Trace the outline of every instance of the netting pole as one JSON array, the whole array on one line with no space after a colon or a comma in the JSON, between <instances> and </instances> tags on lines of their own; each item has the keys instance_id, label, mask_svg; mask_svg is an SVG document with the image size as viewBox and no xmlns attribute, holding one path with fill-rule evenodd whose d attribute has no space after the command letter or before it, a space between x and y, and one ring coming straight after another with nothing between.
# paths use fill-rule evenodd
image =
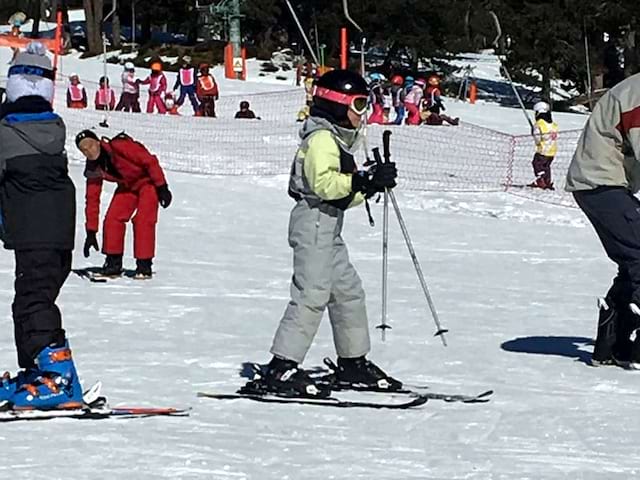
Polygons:
<instances>
[{"instance_id":1,"label":"netting pole","mask_svg":"<svg viewBox=\"0 0 640 480\"><path fill-rule=\"evenodd\" d=\"M510 146L505 183L505 192L511 188L513 184L513 171L515 159L516 137L511 135L510 140Z\"/></svg>"}]
</instances>

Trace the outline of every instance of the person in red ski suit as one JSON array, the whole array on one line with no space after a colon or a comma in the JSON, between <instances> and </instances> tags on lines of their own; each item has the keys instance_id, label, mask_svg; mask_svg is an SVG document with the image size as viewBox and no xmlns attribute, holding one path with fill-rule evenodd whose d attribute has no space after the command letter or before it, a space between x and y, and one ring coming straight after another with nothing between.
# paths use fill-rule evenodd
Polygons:
<instances>
[{"instance_id":1,"label":"person in red ski suit","mask_svg":"<svg viewBox=\"0 0 640 480\"><path fill-rule=\"evenodd\" d=\"M155 253L156 226L158 215L158 203L165 209L171 204L172 197L163 171L156 156L151 154L144 146L124 133L110 139L103 137L101 141L92 130L84 130L77 135L76 144L87 160L85 169L86 185L86 238L83 251L85 258L89 257L91 248L98 250L97 236L99 220L100 200L103 182L114 182L118 185L106 214L103 225L103 251L107 258L101 273L105 276L112 277L121 275L126 225L133 215L134 245L134 253L137 265L135 277L141 279L151 278L152 274L151 266Z\"/></svg>"},{"instance_id":2,"label":"person in red ski suit","mask_svg":"<svg viewBox=\"0 0 640 480\"><path fill-rule=\"evenodd\" d=\"M154 107L161 114L166 114L166 107L162 97L167 89L167 81L162 69L162 64L159 62L154 62L151 66L151 74L145 79L139 82L140 84L149 85L149 95L147 107L147 113L154 113Z\"/></svg>"},{"instance_id":3,"label":"person in red ski suit","mask_svg":"<svg viewBox=\"0 0 640 480\"><path fill-rule=\"evenodd\" d=\"M70 82L67 89L66 99L68 108L78 109L82 109L87 108L88 103L86 91L79 78L78 74L71 74L69 78Z\"/></svg>"},{"instance_id":4,"label":"person in red ski suit","mask_svg":"<svg viewBox=\"0 0 640 480\"><path fill-rule=\"evenodd\" d=\"M96 110L107 111L111 111L115 109L116 103L116 99L114 90L110 87L108 78L104 76L100 78L99 84L99 88L96 92L94 101Z\"/></svg>"}]
</instances>

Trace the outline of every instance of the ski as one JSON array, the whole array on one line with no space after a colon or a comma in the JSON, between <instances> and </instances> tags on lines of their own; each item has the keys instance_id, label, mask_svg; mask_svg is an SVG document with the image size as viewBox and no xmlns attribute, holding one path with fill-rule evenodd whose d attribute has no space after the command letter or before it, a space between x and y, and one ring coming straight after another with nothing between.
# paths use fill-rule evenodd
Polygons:
<instances>
[{"instance_id":1,"label":"ski","mask_svg":"<svg viewBox=\"0 0 640 480\"><path fill-rule=\"evenodd\" d=\"M107 278L95 276L97 275L87 269L73 269L72 272L77 275L81 278L93 283L107 283Z\"/></svg>"},{"instance_id":2,"label":"ski","mask_svg":"<svg viewBox=\"0 0 640 480\"><path fill-rule=\"evenodd\" d=\"M477 394L452 394L428 391L431 387L424 385L415 385L405 384L403 389L395 391L380 389L375 390L367 388L359 388L352 386L344 386L336 382L334 372L337 367L331 359L325 358L323 361L324 365L320 366L312 367L306 370L315 381L326 386L335 392L346 391L354 391L372 393L406 395L416 397L425 397L430 400L443 401L447 403L454 403L458 402L471 404L476 403L486 403L490 401L494 391L490 389ZM262 376L266 366L257 363L249 362L242 363L241 375L250 379L256 379Z\"/></svg>"},{"instance_id":3,"label":"ski","mask_svg":"<svg viewBox=\"0 0 640 480\"><path fill-rule=\"evenodd\" d=\"M41 410L14 410L8 403L0 404L0 423L7 422L41 420L47 420L59 418L86 419L105 419L114 417L121 418L142 418L154 416L189 416L189 409L146 407L108 407L106 398L100 395L102 386L99 381L83 394L84 407L75 409Z\"/></svg>"},{"instance_id":4,"label":"ski","mask_svg":"<svg viewBox=\"0 0 640 480\"><path fill-rule=\"evenodd\" d=\"M122 279L124 278L137 280L135 270L124 270L121 275L115 276L106 276L102 275L100 267L86 267L88 268L77 269L73 269L72 272L77 275L81 278L93 283L106 283L109 281Z\"/></svg>"},{"instance_id":5,"label":"ski","mask_svg":"<svg viewBox=\"0 0 640 480\"><path fill-rule=\"evenodd\" d=\"M488 390L475 395L457 394L449 394L426 391L430 387L405 384L401 390L388 390L383 388L375 389L370 388L364 385L361 387L354 385L345 385L336 380L335 373L338 368L330 358L325 358L323 361L325 367L318 367L314 369L317 381L325 384L334 391L358 391L374 393L382 393L403 394L413 396L424 396L432 400L440 400L449 403L459 402L464 403L485 403L489 401L494 390Z\"/></svg>"},{"instance_id":6,"label":"ski","mask_svg":"<svg viewBox=\"0 0 640 480\"><path fill-rule=\"evenodd\" d=\"M363 388L349 388L334 384L331 389L336 392L345 391L352 391L373 393L405 395L426 397L430 400L437 400L452 403L458 402L463 403L486 403L490 401L494 391L492 390L487 390L478 394L451 394L435 392L425 391L429 387L423 387L405 388L398 390L375 390Z\"/></svg>"},{"instance_id":7,"label":"ski","mask_svg":"<svg viewBox=\"0 0 640 480\"><path fill-rule=\"evenodd\" d=\"M408 398L396 403L390 402L382 402L360 401L342 400L335 397L317 398L279 396L272 394L235 393L231 394L214 393L198 392L197 397L222 400L238 400L243 399L266 403L287 404L295 404L341 408L360 408L383 409L398 409L402 410L415 408L423 405L429 400L428 397L420 395Z\"/></svg>"}]
</instances>

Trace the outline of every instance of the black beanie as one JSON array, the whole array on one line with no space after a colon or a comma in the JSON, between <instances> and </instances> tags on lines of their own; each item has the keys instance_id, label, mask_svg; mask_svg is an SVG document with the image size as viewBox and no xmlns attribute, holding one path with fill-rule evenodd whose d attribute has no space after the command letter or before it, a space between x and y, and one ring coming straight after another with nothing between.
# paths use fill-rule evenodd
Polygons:
<instances>
[{"instance_id":1,"label":"black beanie","mask_svg":"<svg viewBox=\"0 0 640 480\"><path fill-rule=\"evenodd\" d=\"M79 147L80 142L85 139L87 138L91 138L96 140L100 140L96 134L93 130L86 129L78 133L75 139L76 146Z\"/></svg>"}]
</instances>

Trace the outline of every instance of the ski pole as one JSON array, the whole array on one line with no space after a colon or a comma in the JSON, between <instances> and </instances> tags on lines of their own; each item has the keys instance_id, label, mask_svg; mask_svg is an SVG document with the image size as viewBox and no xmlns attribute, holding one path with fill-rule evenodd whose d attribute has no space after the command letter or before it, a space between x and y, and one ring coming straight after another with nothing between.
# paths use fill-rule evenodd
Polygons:
<instances>
[{"instance_id":1,"label":"ski pole","mask_svg":"<svg viewBox=\"0 0 640 480\"><path fill-rule=\"evenodd\" d=\"M444 346L448 345L444 334L449 330L442 328L440 320L426 282L418 259L414 248L405 222L393 191L389 189L388 195L394 208L403 236L413 263L424 294L437 329L434 336L439 336ZM373 149L374 155L377 161L381 161L379 149Z\"/></svg>"},{"instance_id":2,"label":"ski pole","mask_svg":"<svg viewBox=\"0 0 640 480\"><path fill-rule=\"evenodd\" d=\"M385 189L383 199L383 251L382 274L382 297L381 324L376 327L381 330L382 341L386 341L386 330L393 328L387 324L388 281L388 237L389 227L388 222L389 202L389 194L388 189ZM386 129L383 133L383 139L384 163L390 162L390 151L389 147L391 131Z\"/></svg>"}]
</instances>

